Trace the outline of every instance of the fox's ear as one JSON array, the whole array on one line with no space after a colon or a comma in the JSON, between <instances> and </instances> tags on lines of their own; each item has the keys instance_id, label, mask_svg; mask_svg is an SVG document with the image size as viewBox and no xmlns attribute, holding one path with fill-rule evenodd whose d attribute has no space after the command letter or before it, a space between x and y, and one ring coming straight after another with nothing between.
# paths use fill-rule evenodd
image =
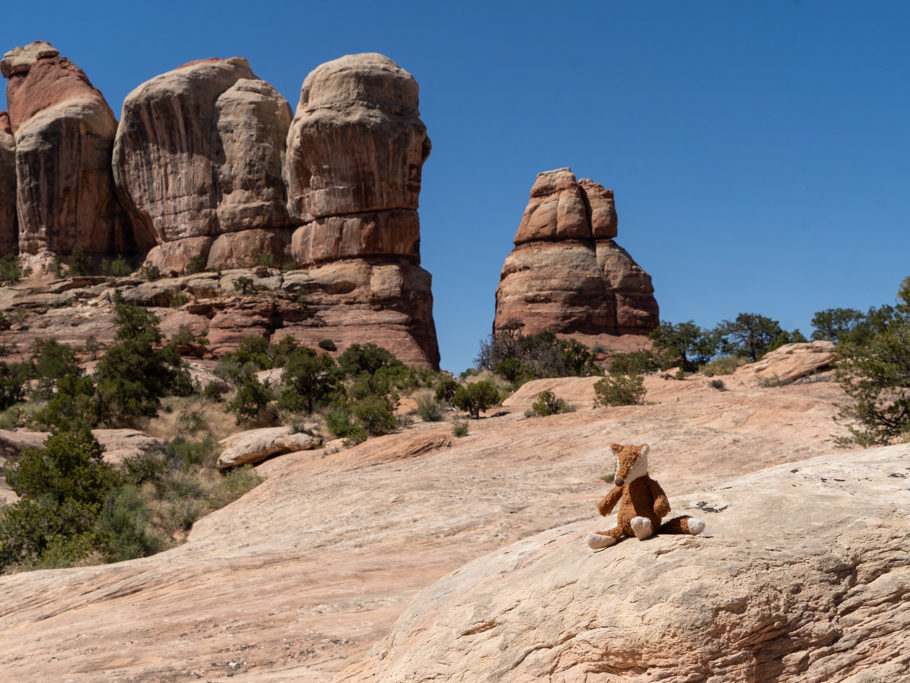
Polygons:
<instances>
[{"instance_id":1,"label":"fox's ear","mask_svg":"<svg viewBox=\"0 0 910 683\"><path fill-rule=\"evenodd\" d=\"M644 456L648 455L650 448L648 444L643 444L640 448L640 454Z\"/></svg>"},{"instance_id":2,"label":"fox's ear","mask_svg":"<svg viewBox=\"0 0 910 683\"><path fill-rule=\"evenodd\" d=\"M622 445L614 443L610 446L613 452L618 454L623 449Z\"/></svg>"}]
</instances>

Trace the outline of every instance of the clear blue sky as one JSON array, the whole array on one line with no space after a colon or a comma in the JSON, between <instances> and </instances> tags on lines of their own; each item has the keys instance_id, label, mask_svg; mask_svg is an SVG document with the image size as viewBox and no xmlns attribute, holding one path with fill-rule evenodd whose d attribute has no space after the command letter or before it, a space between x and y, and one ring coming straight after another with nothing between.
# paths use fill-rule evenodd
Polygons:
<instances>
[{"instance_id":1,"label":"clear blue sky","mask_svg":"<svg viewBox=\"0 0 910 683\"><path fill-rule=\"evenodd\" d=\"M910 3L899 0L706 1L602 0L587 2L249 2L61 3L7 3L0 26L0 51L44 38L82 68L118 114L126 93L145 80L195 58L242 55L296 107L301 81L316 65L344 54L371 51L387 54L415 76L421 86L421 112L434 146L424 170L421 209L423 266L433 274L434 310L444 368L457 372L471 365L481 339L490 333L498 278L537 172L566 166L615 190L620 223L618 240L653 277L662 319L711 325L742 312L765 313L808 334L813 312L835 306L862 308L892 302L899 283L910 271Z\"/></svg>"}]
</instances>

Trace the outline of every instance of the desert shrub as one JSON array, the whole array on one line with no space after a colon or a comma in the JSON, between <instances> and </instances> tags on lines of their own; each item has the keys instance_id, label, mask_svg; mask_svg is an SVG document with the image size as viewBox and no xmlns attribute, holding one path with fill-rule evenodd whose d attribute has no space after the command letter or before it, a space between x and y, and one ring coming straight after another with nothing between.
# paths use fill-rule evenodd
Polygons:
<instances>
[{"instance_id":1,"label":"desert shrub","mask_svg":"<svg viewBox=\"0 0 910 683\"><path fill-rule=\"evenodd\" d=\"M355 376L363 374L372 375L382 368L403 365L390 351L371 343L362 345L354 344L347 348L338 358L338 364L346 376Z\"/></svg>"},{"instance_id":2,"label":"desert shrub","mask_svg":"<svg viewBox=\"0 0 910 683\"><path fill-rule=\"evenodd\" d=\"M218 509L236 500L263 481L263 477L250 465L231 470L225 475L214 490L209 495L206 505L212 509Z\"/></svg>"},{"instance_id":3,"label":"desert shrub","mask_svg":"<svg viewBox=\"0 0 910 683\"><path fill-rule=\"evenodd\" d=\"M467 436L469 432L469 427L467 422L462 420L453 420L453 435L459 438Z\"/></svg>"},{"instance_id":4,"label":"desert shrub","mask_svg":"<svg viewBox=\"0 0 910 683\"><path fill-rule=\"evenodd\" d=\"M729 354L744 356L755 362L767 351L769 346L783 331L777 321L762 315L751 313L741 313L732 321L726 320L721 322L717 328L725 340L725 351Z\"/></svg>"},{"instance_id":5,"label":"desert shrub","mask_svg":"<svg viewBox=\"0 0 910 683\"><path fill-rule=\"evenodd\" d=\"M554 333L547 331L531 335L524 335L514 325L492 335L487 341L482 342L479 354L475 361L478 368L488 369L502 376L510 382L517 385L534 378L568 376L587 376L601 374L601 370L596 364L596 353L576 340L559 340Z\"/></svg>"},{"instance_id":6,"label":"desert shrub","mask_svg":"<svg viewBox=\"0 0 910 683\"><path fill-rule=\"evenodd\" d=\"M644 387L644 380L642 376L637 374L627 375L612 373L597 381L594 385L595 397L594 406L621 406L643 404L646 391Z\"/></svg>"},{"instance_id":7,"label":"desert shrub","mask_svg":"<svg viewBox=\"0 0 910 683\"><path fill-rule=\"evenodd\" d=\"M6 481L20 497L19 501L2 509L0 513L0 569L12 564L48 566L62 566L70 564L103 545L103 540L96 530L96 523L107 495L119 483L117 473L102 460L103 449L86 426L77 429L53 432L42 450L27 450L15 465L6 471Z\"/></svg>"},{"instance_id":8,"label":"desert shrub","mask_svg":"<svg viewBox=\"0 0 910 683\"><path fill-rule=\"evenodd\" d=\"M677 364L683 369L690 372L711 361L719 352L723 342L722 335L718 329L703 329L690 320L682 323L674 323L662 320L659 325L649 336L661 356L661 370Z\"/></svg>"},{"instance_id":9,"label":"desert shrub","mask_svg":"<svg viewBox=\"0 0 910 683\"><path fill-rule=\"evenodd\" d=\"M337 437L345 439L346 444L355 444L364 441L367 437L365 429L353 417L346 401L340 401L333 406L324 416L328 428L331 433Z\"/></svg>"},{"instance_id":10,"label":"desert shrub","mask_svg":"<svg viewBox=\"0 0 910 683\"><path fill-rule=\"evenodd\" d=\"M97 526L98 530L104 539L104 559L108 562L117 562L147 556L163 550L166 546L166 541L153 527L153 522L148 498L143 493L139 485L127 484L111 491L102 509Z\"/></svg>"},{"instance_id":11,"label":"desert shrub","mask_svg":"<svg viewBox=\"0 0 910 683\"><path fill-rule=\"evenodd\" d=\"M44 400L51 398L58 383L66 377L79 378L83 376L83 371L79 364L75 349L52 339L40 339L33 342L30 360L32 367L31 377L37 380L36 385L32 392L33 397Z\"/></svg>"},{"instance_id":12,"label":"desert shrub","mask_svg":"<svg viewBox=\"0 0 910 683\"><path fill-rule=\"evenodd\" d=\"M90 258L80 246L74 246L70 254L68 264L68 273L70 277L91 275L93 272L93 266Z\"/></svg>"},{"instance_id":13,"label":"desert shrub","mask_svg":"<svg viewBox=\"0 0 910 683\"><path fill-rule=\"evenodd\" d=\"M543 391L538 394L537 400L532 405L532 409L535 414L541 416L545 416L567 412L571 412L571 407L566 403L564 399L557 397L552 391Z\"/></svg>"},{"instance_id":14,"label":"desert shrub","mask_svg":"<svg viewBox=\"0 0 910 683\"><path fill-rule=\"evenodd\" d=\"M132 269L128 262L121 258L120 256L110 261L106 259L102 259L101 264L101 271L104 276L111 277L123 277L128 276L132 273Z\"/></svg>"},{"instance_id":15,"label":"desert shrub","mask_svg":"<svg viewBox=\"0 0 910 683\"><path fill-rule=\"evenodd\" d=\"M744 358L739 356L723 356L714 360L702 368L701 372L707 376L712 377L718 375L727 375L731 374L739 367L743 365L748 361Z\"/></svg>"},{"instance_id":16,"label":"desert shrub","mask_svg":"<svg viewBox=\"0 0 910 683\"><path fill-rule=\"evenodd\" d=\"M120 302L115 307L115 319L118 325L115 344L109 347L96 366L94 377L96 383L95 396L96 413L99 422L113 426L131 425L137 418L152 417L157 414L162 397L170 395L190 395L193 391L191 379L173 343L161 345L163 339L155 315L139 307Z\"/></svg>"},{"instance_id":17,"label":"desert shrub","mask_svg":"<svg viewBox=\"0 0 910 683\"><path fill-rule=\"evenodd\" d=\"M4 411L24 399L25 393L23 380L16 375L7 363L0 361L0 410Z\"/></svg>"},{"instance_id":18,"label":"desert shrub","mask_svg":"<svg viewBox=\"0 0 910 683\"><path fill-rule=\"evenodd\" d=\"M318 354L310 348L300 347L291 352L287 358L281 380L283 385L278 404L280 409L296 412L312 413L316 408L327 404L333 393L337 390L340 374L334 360L326 354Z\"/></svg>"},{"instance_id":19,"label":"desert shrub","mask_svg":"<svg viewBox=\"0 0 910 683\"><path fill-rule=\"evenodd\" d=\"M488 380L482 380L463 386L459 386L456 390L452 401L456 407L469 413L472 418L478 418L480 414L500 402L500 395L494 384Z\"/></svg>"},{"instance_id":20,"label":"desert shrub","mask_svg":"<svg viewBox=\"0 0 910 683\"><path fill-rule=\"evenodd\" d=\"M458 382L448 376L444 376L437 383L435 391L435 399L448 405L453 405L454 396L459 386Z\"/></svg>"},{"instance_id":21,"label":"desert shrub","mask_svg":"<svg viewBox=\"0 0 910 683\"><path fill-rule=\"evenodd\" d=\"M442 420L444 412L444 405L434 398L427 396L419 399L417 406L417 413L424 422L437 422Z\"/></svg>"},{"instance_id":22,"label":"desert shrub","mask_svg":"<svg viewBox=\"0 0 910 683\"><path fill-rule=\"evenodd\" d=\"M219 403L223 401L225 391L222 384L211 382L205 386L202 392L203 398L208 401Z\"/></svg>"},{"instance_id":23,"label":"desert shrub","mask_svg":"<svg viewBox=\"0 0 910 683\"><path fill-rule=\"evenodd\" d=\"M258 265L267 268L271 268L274 262L274 255L271 253L263 253L258 256Z\"/></svg>"},{"instance_id":24,"label":"desert shrub","mask_svg":"<svg viewBox=\"0 0 910 683\"><path fill-rule=\"evenodd\" d=\"M254 420L263 421L270 421L274 419L274 414L269 413L269 404L274 397L272 392L268 387L261 383L251 374L247 374L241 380L235 395L227 405L227 410L233 414L237 425Z\"/></svg>"},{"instance_id":25,"label":"desert shrub","mask_svg":"<svg viewBox=\"0 0 910 683\"><path fill-rule=\"evenodd\" d=\"M184 274L193 274L200 273L206 270L207 264L206 256L198 255L190 258L184 269Z\"/></svg>"},{"instance_id":26,"label":"desert shrub","mask_svg":"<svg viewBox=\"0 0 910 683\"><path fill-rule=\"evenodd\" d=\"M56 390L44 406L32 415L32 422L37 428L64 429L73 429L81 425L95 425L99 421L98 412L99 407L95 395L95 388L91 378L83 376L65 376L57 381Z\"/></svg>"},{"instance_id":27,"label":"desert shrub","mask_svg":"<svg viewBox=\"0 0 910 683\"><path fill-rule=\"evenodd\" d=\"M254 281L248 277L239 277L233 281L233 286L235 290L245 295L250 295L255 293Z\"/></svg>"},{"instance_id":28,"label":"desert shrub","mask_svg":"<svg viewBox=\"0 0 910 683\"><path fill-rule=\"evenodd\" d=\"M626 353L617 353L610 359L609 372L614 373L627 374L634 373L643 374L655 372L663 368L664 364L664 357L654 351L646 350L639 350Z\"/></svg>"},{"instance_id":29,"label":"desert shrub","mask_svg":"<svg viewBox=\"0 0 910 683\"><path fill-rule=\"evenodd\" d=\"M155 265L151 265L147 266L145 265L140 268L140 276L149 281L155 281L161 278L161 274L159 267Z\"/></svg>"},{"instance_id":30,"label":"desert shrub","mask_svg":"<svg viewBox=\"0 0 910 683\"><path fill-rule=\"evenodd\" d=\"M717 379L713 379L710 383L711 387L719 391L727 391L725 384L723 380Z\"/></svg>"},{"instance_id":31,"label":"desert shrub","mask_svg":"<svg viewBox=\"0 0 910 683\"><path fill-rule=\"evenodd\" d=\"M328 339L323 339L318 342L318 347L324 350L329 351L333 351L337 350L337 346L332 340Z\"/></svg>"},{"instance_id":32,"label":"desert shrub","mask_svg":"<svg viewBox=\"0 0 910 683\"><path fill-rule=\"evenodd\" d=\"M14 284L18 282L23 275L20 267L18 257L14 254L9 253L0 257L0 283L5 284Z\"/></svg>"},{"instance_id":33,"label":"desert shrub","mask_svg":"<svg viewBox=\"0 0 910 683\"><path fill-rule=\"evenodd\" d=\"M352 404L351 411L367 434L371 436L376 436L389 433L395 429L396 422L390 401L384 396L373 394L360 399Z\"/></svg>"}]
</instances>

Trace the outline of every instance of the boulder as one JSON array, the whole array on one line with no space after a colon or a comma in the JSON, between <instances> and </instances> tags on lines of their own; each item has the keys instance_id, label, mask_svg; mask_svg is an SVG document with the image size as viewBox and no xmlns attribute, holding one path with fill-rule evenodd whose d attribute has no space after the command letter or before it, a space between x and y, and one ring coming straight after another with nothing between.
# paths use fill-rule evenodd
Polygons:
<instances>
[{"instance_id":1,"label":"boulder","mask_svg":"<svg viewBox=\"0 0 910 683\"><path fill-rule=\"evenodd\" d=\"M515 237L515 249L505 260L497 293L494 333L517 326L524 335L548 330L560 334L613 335L646 335L659 324L659 311L650 276L612 239L618 232L613 192L588 179L577 181L569 168L540 173L531 190L530 199Z\"/></svg>"},{"instance_id":2,"label":"boulder","mask_svg":"<svg viewBox=\"0 0 910 683\"><path fill-rule=\"evenodd\" d=\"M786 344L766 354L760 361L739 367L734 374L737 379L762 383L786 384L819 372L832 369L840 357L833 342L822 340L814 342Z\"/></svg>"},{"instance_id":3,"label":"boulder","mask_svg":"<svg viewBox=\"0 0 910 683\"><path fill-rule=\"evenodd\" d=\"M16 199L16 178L15 145L9 115L5 112L0 112L0 256L18 251L18 233Z\"/></svg>"},{"instance_id":4,"label":"boulder","mask_svg":"<svg viewBox=\"0 0 910 683\"><path fill-rule=\"evenodd\" d=\"M845 454L841 453L773 467L671 502L679 513L697 514L708 521L701 537L660 535L643 542L628 538L610 548L592 553L584 543L587 530L610 527L610 520L592 519L545 531L470 562L416 595L387 636L376 645L368 658L344 671L338 680L491 680L630 681L818 680L895 680L910 670L908 649L910 572L905 556L910 537L910 447L905 445Z\"/></svg>"},{"instance_id":5,"label":"boulder","mask_svg":"<svg viewBox=\"0 0 910 683\"><path fill-rule=\"evenodd\" d=\"M290 427L275 427L249 430L231 435L220 442L224 449L216 462L220 470L247 464L254 464L276 455L318 448L322 446L322 438L305 433L294 433Z\"/></svg>"},{"instance_id":6,"label":"boulder","mask_svg":"<svg viewBox=\"0 0 910 683\"><path fill-rule=\"evenodd\" d=\"M77 247L95 257L133 254L138 246L132 227L115 194L110 167L110 158L117 122L102 94L93 87L84 72L45 42L41 41L5 53L0 67L8 79L7 98L11 130L15 138L19 248L20 252L34 255L45 252L67 254Z\"/></svg>"},{"instance_id":7,"label":"boulder","mask_svg":"<svg viewBox=\"0 0 910 683\"><path fill-rule=\"evenodd\" d=\"M142 225L158 246L184 239L213 238L223 234L252 229L273 230L288 226L281 170L286 136L291 117L288 102L270 85L256 76L244 58L198 60L153 78L132 91L124 101L122 118L113 150L113 171L117 186L136 224ZM233 265L241 255L247 257L244 267L258 265L258 254L219 250L217 254L225 253ZM182 271L181 263L174 262L170 265Z\"/></svg>"},{"instance_id":8,"label":"boulder","mask_svg":"<svg viewBox=\"0 0 910 683\"><path fill-rule=\"evenodd\" d=\"M368 53L341 57L317 67L304 81L297 110L288 132L286 161L284 168L288 194L288 211L295 222L302 223L323 217L393 209L417 209L422 166L429 154L431 145L418 111L418 87L414 78L390 59L380 54Z\"/></svg>"},{"instance_id":9,"label":"boulder","mask_svg":"<svg viewBox=\"0 0 910 683\"><path fill-rule=\"evenodd\" d=\"M234 269L254 267L260 265L272 265L279 267L285 263L287 250L291 235L290 230L286 228L278 229L252 229L222 234L214 239L208 252L207 268L211 270L220 268L227 269Z\"/></svg>"},{"instance_id":10,"label":"boulder","mask_svg":"<svg viewBox=\"0 0 910 683\"><path fill-rule=\"evenodd\" d=\"M157 268L162 275L169 276L176 276L207 268L209 252L213 242L213 238L205 236L199 237L191 237L164 242L153 247L146 256L144 263L145 268Z\"/></svg>"}]
</instances>

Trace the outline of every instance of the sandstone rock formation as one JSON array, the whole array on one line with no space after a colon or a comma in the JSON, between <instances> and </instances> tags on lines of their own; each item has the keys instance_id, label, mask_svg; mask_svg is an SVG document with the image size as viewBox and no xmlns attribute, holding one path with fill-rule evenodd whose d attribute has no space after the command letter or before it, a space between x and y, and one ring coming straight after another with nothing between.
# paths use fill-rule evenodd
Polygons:
<instances>
[{"instance_id":1,"label":"sandstone rock formation","mask_svg":"<svg viewBox=\"0 0 910 683\"><path fill-rule=\"evenodd\" d=\"M644 543L629 539L601 552L585 551L583 536L591 520L545 531L470 563L418 594L371 656L341 677L350 680L552 680L569 681L657 680L890 680L910 670L907 642L910 614L905 605L910 579L905 550L910 539L910 492L905 483L910 464L910 449L904 446L828 456L761 471L675 502L677 509L709 518L705 537L658 536Z\"/></svg>"},{"instance_id":2,"label":"sandstone rock formation","mask_svg":"<svg viewBox=\"0 0 910 683\"><path fill-rule=\"evenodd\" d=\"M156 246L145 260L165 273L180 273L193 258L212 268L256 266L262 253L272 253L278 266L290 235L281 167L291 112L287 101L270 85L257 77L244 58L196 60L152 79L133 90L125 100L113 154L113 170L117 186L135 222ZM254 236L242 234L254 229Z\"/></svg>"},{"instance_id":3,"label":"sandstone rock formation","mask_svg":"<svg viewBox=\"0 0 910 683\"><path fill-rule=\"evenodd\" d=\"M18 234L16 200L16 180L15 147L9 116L6 112L0 112L0 255L18 252Z\"/></svg>"},{"instance_id":4,"label":"sandstone rock formation","mask_svg":"<svg viewBox=\"0 0 910 683\"><path fill-rule=\"evenodd\" d=\"M303 84L299 104L288 134L285 176L288 189L288 210L294 222L304 224L294 235L293 253L297 261L303 264L354 256L403 256L419 264L419 227L417 213L422 167L432 147L418 112L418 86L413 77L384 55L369 53L346 56L323 64L308 75Z\"/></svg>"},{"instance_id":5,"label":"sandstone rock formation","mask_svg":"<svg viewBox=\"0 0 910 683\"><path fill-rule=\"evenodd\" d=\"M833 342L821 340L811 342L786 344L768 353L757 362L744 365L736 370L735 375L737 379L785 384L827 370L831 370L840 357Z\"/></svg>"},{"instance_id":6,"label":"sandstone rock formation","mask_svg":"<svg viewBox=\"0 0 910 683\"><path fill-rule=\"evenodd\" d=\"M301 225L294 231L290 247L291 257L301 265L349 272L341 277L350 289L362 289L358 283L368 284L371 316L389 316L389 323L408 325L432 366L438 366L439 357L433 320L429 273L419 268L419 219L417 214L422 165L430 153L430 142L418 111L418 85L412 76L384 55L369 53L342 57L319 66L305 78L297 110L288 132L284 173L288 194L288 211L293 222ZM325 270L314 279L324 279Z\"/></svg>"},{"instance_id":7,"label":"sandstone rock formation","mask_svg":"<svg viewBox=\"0 0 910 683\"><path fill-rule=\"evenodd\" d=\"M494 333L515 327L527 335L547 330L564 334L575 333L594 335L646 335L658 325L658 310L650 277L613 239L617 233L617 219L612 191L584 178L578 182L569 168L540 173L531 189L530 199L515 237L515 249L506 259L497 291Z\"/></svg>"},{"instance_id":8,"label":"sandstone rock formation","mask_svg":"<svg viewBox=\"0 0 910 683\"><path fill-rule=\"evenodd\" d=\"M217 461L218 468L226 469L247 464L254 464L276 455L319 448L322 444L321 438L310 434L293 432L290 427L270 427L249 430L237 433L223 439L219 444L224 448Z\"/></svg>"},{"instance_id":9,"label":"sandstone rock formation","mask_svg":"<svg viewBox=\"0 0 910 683\"><path fill-rule=\"evenodd\" d=\"M117 121L101 93L93 87L83 72L46 42L39 41L6 53L0 65L3 75L8 78L7 99L11 129L14 136L17 181L18 242L20 253L35 255L63 254L67 254L77 247L92 256L131 255L136 247L130 224L114 193L110 164L111 152Z\"/></svg>"}]
</instances>

